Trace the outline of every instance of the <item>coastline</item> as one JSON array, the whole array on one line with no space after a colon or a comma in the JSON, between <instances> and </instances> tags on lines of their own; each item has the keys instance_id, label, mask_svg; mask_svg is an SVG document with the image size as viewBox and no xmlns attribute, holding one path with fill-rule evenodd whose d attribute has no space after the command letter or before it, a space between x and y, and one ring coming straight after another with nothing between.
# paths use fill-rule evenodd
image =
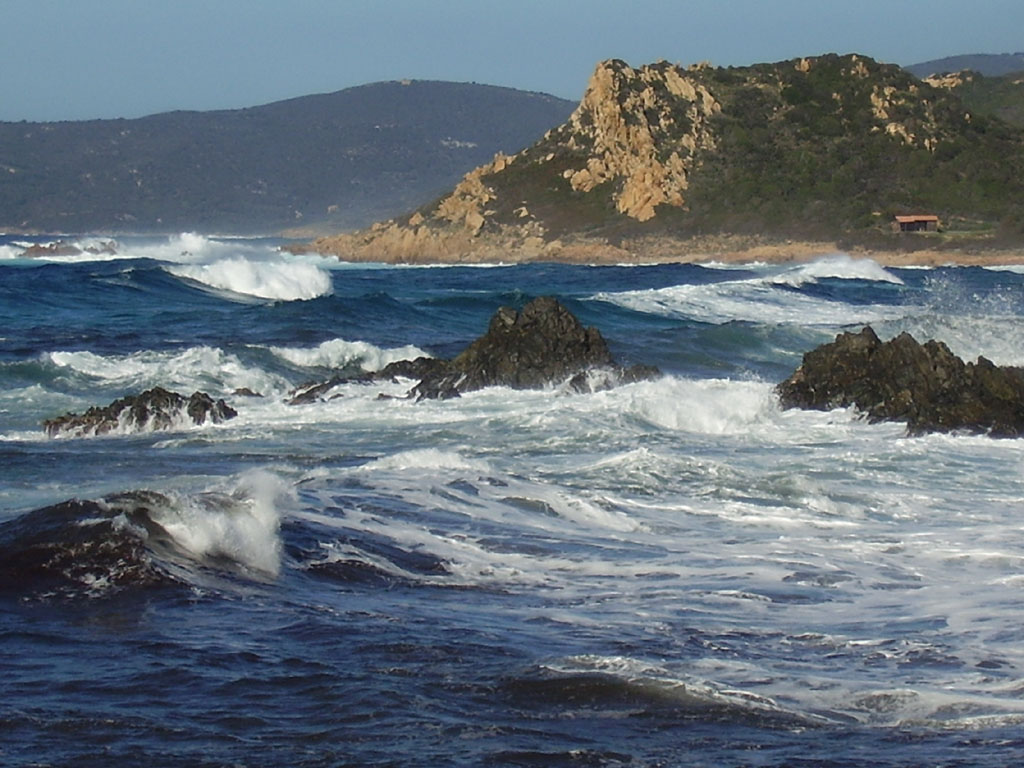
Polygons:
<instances>
[{"instance_id":1,"label":"coastline","mask_svg":"<svg viewBox=\"0 0 1024 768\"><path fill-rule=\"evenodd\" d=\"M663 236L651 236L621 241L618 245L599 239L576 238L571 240L543 241L539 238L512 238L486 235L470 236L463 232L440 232L391 225L362 232L341 234L317 239L307 244L290 248L294 253L317 253L344 261L418 265L553 263L601 265L624 264L636 265L675 263L774 264L803 263L834 254L870 259L886 267L984 266L1024 265L1024 246L997 246L976 241L934 246L918 241L910 241L887 248L840 244L833 240L775 240L761 237L726 234L683 239Z\"/></svg>"}]
</instances>

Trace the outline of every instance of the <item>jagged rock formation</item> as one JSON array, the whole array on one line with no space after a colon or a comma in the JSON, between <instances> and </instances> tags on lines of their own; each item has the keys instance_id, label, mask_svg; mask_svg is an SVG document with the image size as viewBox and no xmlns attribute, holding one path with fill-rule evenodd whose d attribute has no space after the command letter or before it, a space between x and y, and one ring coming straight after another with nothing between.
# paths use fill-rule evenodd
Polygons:
<instances>
[{"instance_id":1,"label":"jagged rock formation","mask_svg":"<svg viewBox=\"0 0 1024 768\"><path fill-rule=\"evenodd\" d=\"M656 375L657 370L645 366L623 369L615 363L600 332L594 327L585 328L565 307L551 297L540 297L527 304L520 312L508 307L501 307L491 319L487 332L446 365L435 368L411 391L417 398L446 398L491 386L506 386L515 389L533 389L568 380L574 389L584 392L591 387L586 374L591 371L608 372L616 382L632 381Z\"/></svg>"},{"instance_id":2,"label":"jagged rock formation","mask_svg":"<svg viewBox=\"0 0 1024 768\"><path fill-rule=\"evenodd\" d=\"M603 337L596 328L583 326L574 315L554 298L540 297L530 302L520 311L507 307L500 307L491 320L487 331L452 360L421 358L393 363L378 372L352 378L337 378L301 389L292 395L291 404L309 403L329 396L332 389L342 383L369 382L400 377L421 379L407 394L418 399L446 399L491 386L504 386L516 389L535 389L565 382L576 391L587 391L658 376L659 372L651 366L622 367L614 361Z\"/></svg>"},{"instance_id":3,"label":"jagged rock formation","mask_svg":"<svg viewBox=\"0 0 1024 768\"><path fill-rule=\"evenodd\" d=\"M596 69L579 107L569 118L567 144L572 147L579 145L587 150L586 165L578 169L568 168L561 174L568 180L573 191L586 193L607 182L621 179L621 186L611 193L618 212L639 221L646 221L654 217L656 207L663 204L682 207L688 183L687 174L698 149L714 149L714 138L708 126L709 121L722 107L705 85L686 76L677 68L663 62L636 70L623 63L611 62ZM642 113L644 120L635 118Z\"/></svg>"},{"instance_id":4,"label":"jagged rock formation","mask_svg":"<svg viewBox=\"0 0 1024 768\"><path fill-rule=\"evenodd\" d=\"M84 414L69 413L43 422L43 429L49 437L79 437L101 435L116 431L128 432L166 430L207 423L220 423L235 417L238 413L222 399L215 401L206 393L196 392L187 398L180 394L157 387L140 394L119 399L104 407L91 407Z\"/></svg>"},{"instance_id":5,"label":"jagged rock formation","mask_svg":"<svg viewBox=\"0 0 1024 768\"><path fill-rule=\"evenodd\" d=\"M777 387L782 407L824 410L854 406L872 421L906 421L910 433L965 431L1001 437L1018 437L1024 435L1024 373L1020 368L998 367L982 356L974 363L966 363L954 355L943 343L933 340L921 345L906 332L889 341L882 342L870 327L865 327L860 333L841 333L835 340L805 354L802 364L791 377Z\"/></svg>"},{"instance_id":6,"label":"jagged rock formation","mask_svg":"<svg viewBox=\"0 0 1024 768\"><path fill-rule=\"evenodd\" d=\"M893 213L927 210L947 220L971 216L997 221L1024 211L1017 202L1024 196L1024 133L996 119L974 115L943 82L922 82L898 67L859 56L829 55L742 68L682 67L662 62L635 68L618 59L599 63L576 111L534 145L514 155L499 154L470 173L450 193L406 216L376 225L371 230L317 240L310 248L349 260L428 261L578 259L613 260L635 251L644 237L686 239L714 233L770 233L787 236L833 238L850 231L886 232Z\"/></svg>"}]
</instances>

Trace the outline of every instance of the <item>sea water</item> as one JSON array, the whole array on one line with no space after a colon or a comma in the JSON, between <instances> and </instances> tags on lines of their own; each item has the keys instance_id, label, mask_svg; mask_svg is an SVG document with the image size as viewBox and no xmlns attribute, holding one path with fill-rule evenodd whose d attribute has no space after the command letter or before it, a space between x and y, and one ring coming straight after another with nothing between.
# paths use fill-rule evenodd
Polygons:
<instances>
[{"instance_id":1,"label":"sea water","mask_svg":"<svg viewBox=\"0 0 1024 768\"><path fill-rule=\"evenodd\" d=\"M26 247L57 238L0 237L0 697L0 764L71 766L882 765L1005 766L1024 761L1024 475L1024 441L953 434L909 437L901 424L869 424L852 411L780 411L773 389L812 347L869 323L885 339L904 331L944 341L960 357L1023 365L1024 269L891 269L840 253L807 264L423 267L356 265L284 252L277 242L187 235L169 238L63 238L83 248L79 254L25 257ZM419 356L451 357L482 332L499 305L519 307L538 295L553 295L605 336L619 362L657 365L662 377L583 395L556 381L540 392L490 388L444 402L403 399L411 381L343 385L328 402L287 405L296 386ZM155 387L225 398L239 413L231 422L158 432L126 428L97 438L47 438L40 422Z\"/></svg>"}]
</instances>

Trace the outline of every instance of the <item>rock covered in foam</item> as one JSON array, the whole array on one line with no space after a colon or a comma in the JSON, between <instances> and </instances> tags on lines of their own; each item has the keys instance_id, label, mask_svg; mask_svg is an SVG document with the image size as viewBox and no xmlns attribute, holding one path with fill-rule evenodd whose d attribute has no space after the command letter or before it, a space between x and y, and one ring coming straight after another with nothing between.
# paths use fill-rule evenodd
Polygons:
<instances>
[{"instance_id":1,"label":"rock covered in foam","mask_svg":"<svg viewBox=\"0 0 1024 768\"><path fill-rule=\"evenodd\" d=\"M166 498L153 492L142 491L119 494L103 501L71 500L33 511L0 525L0 593L13 592L24 597L55 597L98 596L130 587L148 587L173 584L178 581L152 557L149 546L158 532L151 519L151 508L168 503Z\"/></svg>"},{"instance_id":2,"label":"rock covered in foam","mask_svg":"<svg viewBox=\"0 0 1024 768\"><path fill-rule=\"evenodd\" d=\"M975 363L966 363L951 352L945 344L932 340L922 345L905 332L883 343L869 326L858 333L841 333L836 339L805 354L801 366L776 388L783 408L827 409L854 406L873 421L906 421L910 433L965 431L1001 437L1018 437L1024 435L1024 373L1018 368L997 366L981 356Z\"/></svg>"},{"instance_id":3,"label":"rock covered in foam","mask_svg":"<svg viewBox=\"0 0 1024 768\"><path fill-rule=\"evenodd\" d=\"M222 399L214 401L210 395L202 392L195 392L189 397L159 387L155 387L140 394L121 398L104 407L91 407L84 414L70 413L43 422L43 429L49 437L72 436L76 437L105 434L117 431L136 432L174 429L191 424L220 423L235 417L238 413Z\"/></svg>"},{"instance_id":4,"label":"rock covered in foam","mask_svg":"<svg viewBox=\"0 0 1024 768\"><path fill-rule=\"evenodd\" d=\"M520 311L507 307L500 307L492 318L486 333L471 344L445 366L435 367L411 392L419 398L445 398L491 386L504 386L516 389L534 389L568 380L575 389L587 389L587 371L602 370L611 372L613 380L632 381L657 375L657 370L647 367L622 368L614 361L600 332L595 327L584 327L574 315L553 297L540 297L530 302Z\"/></svg>"},{"instance_id":5,"label":"rock covered in foam","mask_svg":"<svg viewBox=\"0 0 1024 768\"><path fill-rule=\"evenodd\" d=\"M379 371L352 377L335 377L325 382L307 385L295 391L289 403L295 405L313 402L329 397L331 390L341 384L401 379L420 379L407 395L419 399L445 399L492 386L503 386L515 389L536 389L565 382L574 390L583 392L656 377L661 373L652 366L623 367L613 360L603 336L596 328L583 326L571 312L553 297L539 297L530 302L520 311L507 307L500 307L490 321L488 330L452 360L420 357L415 360L393 362Z\"/></svg>"}]
</instances>

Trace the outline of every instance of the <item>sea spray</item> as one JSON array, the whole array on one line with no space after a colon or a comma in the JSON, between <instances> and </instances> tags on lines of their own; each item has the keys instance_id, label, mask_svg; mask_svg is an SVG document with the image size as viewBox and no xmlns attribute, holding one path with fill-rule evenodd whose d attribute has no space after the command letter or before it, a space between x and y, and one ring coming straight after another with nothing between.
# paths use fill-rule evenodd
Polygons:
<instances>
[{"instance_id":1,"label":"sea spray","mask_svg":"<svg viewBox=\"0 0 1024 768\"><path fill-rule=\"evenodd\" d=\"M430 356L425 352L412 344L390 349L383 349L367 342L332 339L311 348L287 347L270 347L273 353L292 364L302 368L342 369L354 365L365 371L378 371L393 362Z\"/></svg>"},{"instance_id":2,"label":"sea spray","mask_svg":"<svg viewBox=\"0 0 1024 768\"><path fill-rule=\"evenodd\" d=\"M236 296L282 301L310 300L329 294L333 288L329 273L312 264L280 262L254 262L241 257L234 257L199 265L184 265L168 267L169 273Z\"/></svg>"},{"instance_id":3,"label":"sea spray","mask_svg":"<svg viewBox=\"0 0 1024 768\"><path fill-rule=\"evenodd\" d=\"M281 545L279 534L282 507L292 502L292 489L278 476L264 470L254 470L244 474L228 492L214 491L177 498L172 506L154 509L152 516L183 553L195 559L226 559L259 574L276 578L281 567Z\"/></svg>"}]
</instances>

